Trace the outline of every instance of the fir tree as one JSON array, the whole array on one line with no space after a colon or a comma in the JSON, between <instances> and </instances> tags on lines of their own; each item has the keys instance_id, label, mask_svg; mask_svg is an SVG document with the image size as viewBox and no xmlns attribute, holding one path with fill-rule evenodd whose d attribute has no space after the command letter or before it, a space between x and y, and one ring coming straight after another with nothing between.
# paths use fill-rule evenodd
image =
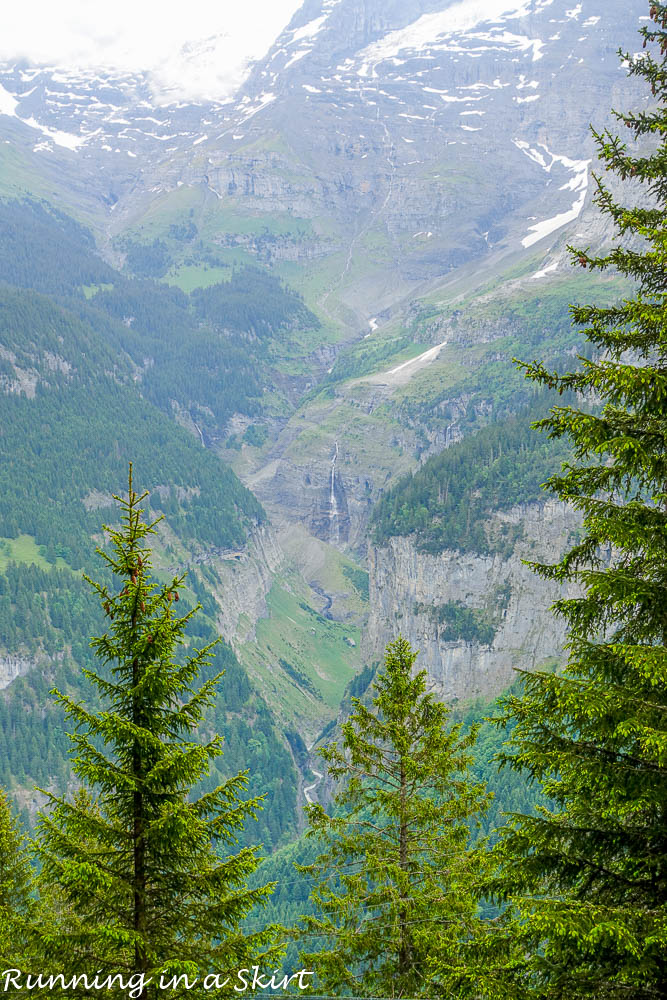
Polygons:
<instances>
[{"instance_id":1,"label":"fir tree","mask_svg":"<svg viewBox=\"0 0 667 1000\"><path fill-rule=\"evenodd\" d=\"M614 269L636 281L636 292L614 308L575 307L572 316L583 327L595 353L572 373L553 373L537 362L525 367L527 377L554 390L577 393L581 406L557 406L537 425L551 437L571 441L574 457L546 486L583 514L584 537L555 565L537 565L537 572L546 579L580 585L580 596L558 600L554 610L568 622L568 664L563 674L527 673L523 695L508 700L505 721L517 722L505 760L541 783L553 805L534 816L516 816L501 840L502 894L517 900L522 945L531 956L522 984L543 998L624 997L640 1000L667 996L667 243L667 5L652 3L649 24L641 29L647 54L628 59L630 74L646 79L657 102L653 110L615 116L638 144L630 146L612 133L594 133L604 167L622 179L641 181L649 195L640 207L626 207L617 201L602 178L597 178L597 204L616 226L620 242L605 256L571 248L575 263L595 271Z\"/></svg>"},{"instance_id":2,"label":"fir tree","mask_svg":"<svg viewBox=\"0 0 667 1000\"><path fill-rule=\"evenodd\" d=\"M73 801L49 795L49 810L42 814L37 849L42 868L41 883L62 895L63 913L51 932L44 931L43 946L48 960L70 972L121 974L146 977L140 1000L156 995L160 973L233 976L238 968L262 962L262 953L272 959L271 930L246 935L240 925L247 914L270 895L270 885L250 890L245 883L257 865L256 850L249 848L224 856L234 845L246 819L260 806L260 799L241 800L248 773L240 773L208 793L197 796L195 786L222 749L218 735L202 742L196 738L205 710L214 697L220 674L193 690L199 672L209 661L214 643L177 663L175 659L194 611L180 616L176 612L183 575L161 585L151 577L151 554L145 543L158 521L146 523L140 506L147 494L140 496L133 490L131 466L128 497L116 497L122 513L120 528L107 527L112 551L98 550L113 575L113 585L93 583L109 621L109 630L90 643L104 666L100 672L83 671L97 693L100 708L92 709L56 691L57 699L75 726L72 739L75 773L84 788ZM194 989L188 996L209 995Z\"/></svg>"},{"instance_id":3,"label":"fir tree","mask_svg":"<svg viewBox=\"0 0 667 1000\"><path fill-rule=\"evenodd\" d=\"M0 788L0 960L5 968L7 965L24 967L27 960L35 913L35 905L31 895L33 883L33 874L25 844L25 838L20 832L16 818L13 814L5 791Z\"/></svg>"},{"instance_id":4,"label":"fir tree","mask_svg":"<svg viewBox=\"0 0 667 1000\"><path fill-rule=\"evenodd\" d=\"M323 879L310 897L320 915L303 918L302 933L323 943L321 950L305 954L302 960L319 975L319 988L327 993L369 996L413 997L433 994L433 977L445 985L449 970L457 966L458 945L475 927L482 852L469 849L470 823L489 801L483 786L471 780L467 772L477 732L462 733L460 725L448 727L448 709L426 692L426 671L411 675L416 654L405 639L399 638L388 646L383 668L375 682L371 707L353 697L353 712L342 728L342 745L331 744L320 751L338 788L330 814L320 804L309 805L310 835L324 839L324 849L313 865L301 867L302 872Z\"/></svg>"}]
</instances>

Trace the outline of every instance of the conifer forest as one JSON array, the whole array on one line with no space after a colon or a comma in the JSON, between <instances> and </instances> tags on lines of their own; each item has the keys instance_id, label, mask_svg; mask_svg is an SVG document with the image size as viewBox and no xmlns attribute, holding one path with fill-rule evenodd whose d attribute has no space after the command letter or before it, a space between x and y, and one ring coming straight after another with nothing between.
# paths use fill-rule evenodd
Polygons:
<instances>
[{"instance_id":1,"label":"conifer forest","mask_svg":"<svg viewBox=\"0 0 667 1000\"><path fill-rule=\"evenodd\" d=\"M623 0L255 0L166 8L152 0L91 11L74 0L29 0L10 14L0 53L0 995L11 997L138 1000L308 996L327 1000L667 1000L667 3Z\"/></svg>"}]
</instances>

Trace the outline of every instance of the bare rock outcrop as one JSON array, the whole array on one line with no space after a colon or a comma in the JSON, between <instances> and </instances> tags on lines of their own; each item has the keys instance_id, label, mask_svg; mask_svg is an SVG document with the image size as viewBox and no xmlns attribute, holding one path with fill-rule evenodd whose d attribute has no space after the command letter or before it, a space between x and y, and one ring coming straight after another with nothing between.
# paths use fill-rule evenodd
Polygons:
<instances>
[{"instance_id":1,"label":"bare rock outcrop","mask_svg":"<svg viewBox=\"0 0 667 1000\"><path fill-rule=\"evenodd\" d=\"M515 669L530 670L563 657L564 624L548 609L559 596L575 592L541 579L522 560L553 562L571 546L580 523L577 513L554 500L541 504L522 505L493 515L489 527L515 539L509 551L481 554L446 550L438 555L420 552L410 537L394 537L385 546L369 548L370 590L370 616L366 648L368 659L381 659L386 644L401 632L420 653L418 662L427 672L439 696L449 701L495 696L512 684ZM468 628L452 626L452 609Z\"/></svg>"}]
</instances>

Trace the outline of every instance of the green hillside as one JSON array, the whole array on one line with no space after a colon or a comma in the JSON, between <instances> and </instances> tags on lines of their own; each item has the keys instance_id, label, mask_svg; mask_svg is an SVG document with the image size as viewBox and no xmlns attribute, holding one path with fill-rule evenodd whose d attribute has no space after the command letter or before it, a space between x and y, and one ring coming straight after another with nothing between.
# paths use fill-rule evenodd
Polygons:
<instances>
[{"instance_id":1,"label":"green hillside","mask_svg":"<svg viewBox=\"0 0 667 1000\"><path fill-rule=\"evenodd\" d=\"M415 473L403 478L381 498L373 513L373 538L380 546L393 536L411 535L420 551L435 553L448 549L484 553L502 551L515 540L506 535L490 536L484 522L492 512L539 499L543 495L540 487L550 475L558 471L567 454L565 447L537 434L531 425L548 407L541 405L521 414L487 426L431 458Z\"/></svg>"},{"instance_id":2,"label":"green hillside","mask_svg":"<svg viewBox=\"0 0 667 1000\"><path fill-rule=\"evenodd\" d=\"M175 288L113 269L98 256L90 232L43 202L0 202L0 594L0 657L10 681L16 663L19 674L0 693L0 765L3 779L30 818L35 802L33 786L65 789L71 781L61 711L53 706L49 692L54 685L79 695L84 688L81 668L91 664L90 636L100 632L99 609L80 573L93 570L95 545L103 541L101 525L110 515L110 495L123 489L130 460L141 487L150 490L150 513L166 517L156 548L157 572L166 574L174 564L191 566L183 600L204 605L189 641L197 645L217 635L219 607L212 590L223 588L214 568L196 561L208 552L236 554L245 548L249 532L266 520L262 506L211 448L202 448L200 436L220 434L231 413L258 415L262 408L262 374L272 337L316 320L299 299L272 276L247 269L234 274L207 299L192 299ZM225 736L226 751L207 783L248 767L251 777L250 795L266 794L266 804L257 825L245 831L246 842L263 842L268 850L296 834L296 770L283 727L227 644L220 646L211 669L226 671L220 697L205 724ZM181 410L198 423L199 436L184 429L174 418ZM253 300L261 302L261 312L252 314Z\"/></svg>"}]
</instances>

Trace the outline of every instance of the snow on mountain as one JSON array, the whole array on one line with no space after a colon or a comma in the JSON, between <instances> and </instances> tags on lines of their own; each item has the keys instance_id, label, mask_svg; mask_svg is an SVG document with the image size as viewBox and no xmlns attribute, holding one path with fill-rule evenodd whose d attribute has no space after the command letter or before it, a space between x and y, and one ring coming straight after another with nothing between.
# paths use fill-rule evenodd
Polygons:
<instances>
[{"instance_id":1,"label":"snow on mountain","mask_svg":"<svg viewBox=\"0 0 667 1000\"><path fill-rule=\"evenodd\" d=\"M15 125L24 126L23 135L34 152L53 152L55 146L78 152L84 156L161 156L189 147L205 133L206 124L222 118L223 102L204 104L179 101L164 107L155 103L149 75L141 73L112 73L56 67L27 68L20 65L0 65L0 130L3 116L13 118Z\"/></svg>"},{"instance_id":2,"label":"snow on mountain","mask_svg":"<svg viewBox=\"0 0 667 1000\"><path fill-rule=\"evenodd\" d=\"M643 0L583 0L575 5L567 0L405 0L399 4L342 0L331 9L309 2L277 41L267 58L254 72L245 90L253 97L267 87L277 96L272 114L295 147L311 159L319 153L323 160L344 150L351 189L373 191L382 185L377 171L384 171L392 194L378 195L385 227L399 255L400 233L432 231L432 244L421 256L435 268L449 268L450 253L435 249L445 241L458 246L458 257L485 251L505 241L527 250L579 218L589 199L589 170L594 150L588 124L609 114L609 98L623 86L632 93L616 54L617 47L632 44L644 9ZM300 33L316 40L296 60L292 39ZM469 231L464 239L462 218L467 211ZM449 177L458 176L456 192Z\"/></svg>"},{"instance_id":3,"label":"snow on mountain","mask_svg":"<svg viewBox=\"0 0 667 1000\"><path fill-rule=\"evenodd\" d=\"M341 239L351 241L341 282L349 277L354 253L374 234L379 269L394 269L407 282L444 274L465 261L504 247L527 252L585 214L590 200L589 170L594 151L588 123L601 121L619 93L624 104L633 92L615 53L620 45L633 51L643 0L478 0L306 0L238 90L217 100L157 100L152 72L118 72L12 64L0 66L0 129L37 157L66 157L71 171L81 170L106 206L115 206L118 198L148 199L186 184L201 184L240 213L260 214L278 211L310 219L333 218ZM205 75L221 58L216 37L182 48L183 58ZM319 246L317 253L337 252L334 240Z\"/></svg>"},{"instance_id":4,"label":"snow on mountain","mask_svg":"<svg viewBox=\"0 0 667 1000\"><path fill-rule=\"evenodd\" d=\"M481 24L504 23L508 20L524 17L530 13L530 2L522 2L517 5L516 0L463 0L440 11L423 15L407 27L387 34L379 41L370 45L358 55L364 63L375 63L400 55L405 52L429 52L436 48L447 51L460 51L456 40ZM505 39L521 40L520 44L535 45L534 41L506 33ZM493 41L493 36L483 33L472 36L482 41ZM554 0L538 3L538 9L547 5Z\"/></svg>"},{"instance_id":5,"label":"snow on mountain","mask_svg":"<svg viewBox=\"0 0 667 1000\"><path fill-rule=\"evenodd\" d=\"M522 247L527 248L578 218L583 210L589 183L589 168L592 160L575 160L550 152L545 145L540 144L543 152L533 149L524 141L514 140L514 145L528 156L530 160L538 164L545 172L550 174L553 168L560 166L573 175L564 184L559 187L559 191L572 191L578 194L570 209L530 227L529 234L521 240Z\"/></svg>"}]
</instances>

